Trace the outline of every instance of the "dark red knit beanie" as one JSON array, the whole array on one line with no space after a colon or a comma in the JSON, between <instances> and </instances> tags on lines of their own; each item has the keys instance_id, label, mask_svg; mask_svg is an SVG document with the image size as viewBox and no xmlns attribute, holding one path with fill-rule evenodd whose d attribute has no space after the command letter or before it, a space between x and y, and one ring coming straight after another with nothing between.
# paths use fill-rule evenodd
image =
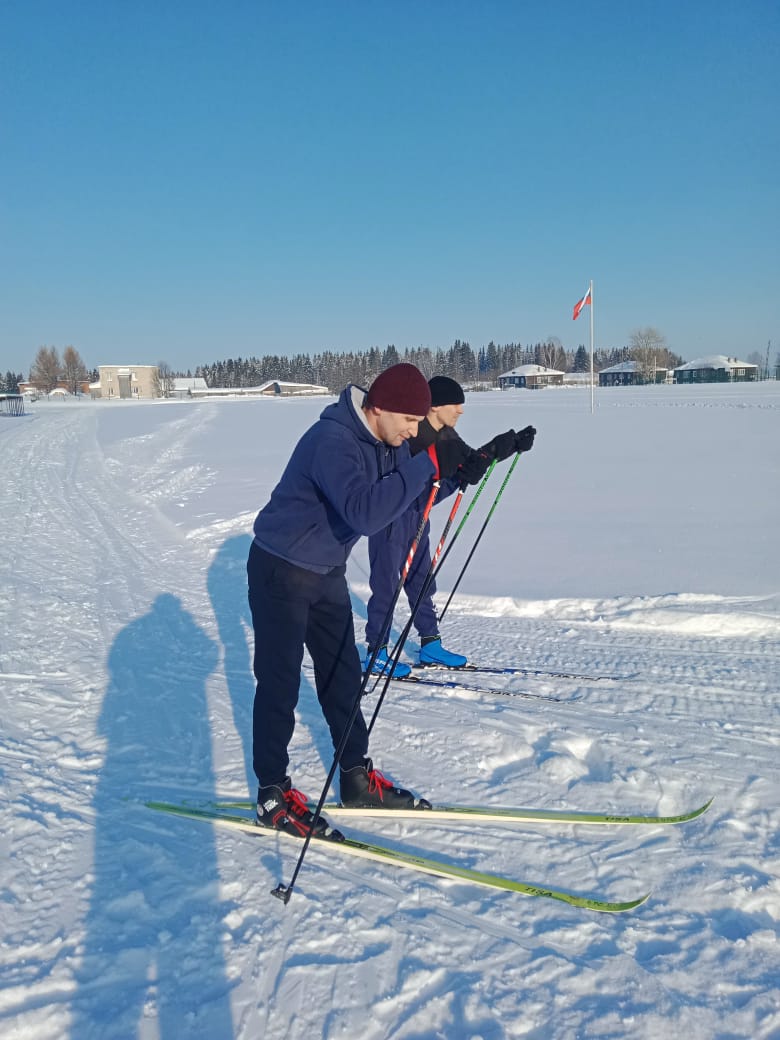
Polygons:
<instances>
[{"instance_id":1,"label":"dark red knit beanie","mask_svg":"<svg viewBox=\"0 0 780 1040\"><path fill-rule=\"evenodd\" d=\"M428 383L431 393L432 407L455 404L463 404L465 400L463 389L460 384L453 379L445 376L434 376Z\"/></svg>"},{"instance_id":2,"label":"dark red knit beanie","mask_svg":"<svg viewBox=\"0 0 780 1040\"><path fill-rule=\"evenodd\" d=\"M431 393L424 376L413 364L399 363L387 369L378 375L369 388L366 399L368 405L378 407L388 411L409 415L426 416L431 406Z\"/></svg>"}]
</instances>

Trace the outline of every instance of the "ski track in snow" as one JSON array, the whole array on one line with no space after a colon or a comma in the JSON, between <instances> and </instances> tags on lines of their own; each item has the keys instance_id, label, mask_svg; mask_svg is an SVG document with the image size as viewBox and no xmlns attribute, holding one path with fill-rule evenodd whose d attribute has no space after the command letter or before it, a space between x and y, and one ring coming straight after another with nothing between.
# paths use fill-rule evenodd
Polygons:
<instances>
[{"instance_id":1,"label":"ski track in snow","mask_svg":"<svg viewBox=\"0 0 780 1040\"><path fill-rule=\"evenodd\" d=\"M296 857L288 846L149 812L143 798L206 800L253 794L249 750L252 684L244 567L254 513L274 483L296 438L323 406L312 401L40 406L24 419L3 419L0 436L7 471L19 475L3 526L0 668L0 1034L12 1040L359 1037L369 1040L480 1040L682 1036L690 1040L780 1037L780 805L778 801L780 588L767 592L766 572L754 595L726 580L721 591L528 598L459 592L445 620L446 643L467 649L473 662L624 677L610 681L468 674L462 682L541 698L393 685L371 740L378 766L436 801L674 814L716 796L707 815L683 827L618 828L363 820L351 833L534 883L621 900L652 890L651 901L628 915L603 915L310 849L289 907L270 897L271 887L290 878ZM698 442L698 422L726 415L777 421L780 393L761 386L667 399L665 405ZM296 784L315 796L330 763L330 747L305 668L292 756ZM613 392L610 411L586 422L657 421L664 395ZM553 440L577 428L566 393L532 400ZM478 395L466 413L487 433L511 395ZM364 556L356 550L349 572L360 641L367 588ZM661 468L652 471L660 504L652 520L672 535ZM499 530L476 559L518 558ZM718 515L725 540L743 536L736 510ZM736 447L723 469L745 463ZM256 434L274 428L272 449ZM557 566L566 569L566 546L558 548ZM534 482L536 454L523 462Z\"/></svg>"}]
</instances>

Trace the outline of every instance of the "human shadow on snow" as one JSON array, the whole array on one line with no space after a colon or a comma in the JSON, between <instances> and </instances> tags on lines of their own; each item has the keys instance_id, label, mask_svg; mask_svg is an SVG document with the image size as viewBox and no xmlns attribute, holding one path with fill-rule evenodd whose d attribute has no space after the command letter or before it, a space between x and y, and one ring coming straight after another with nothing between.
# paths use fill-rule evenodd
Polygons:
<instances>
[{"instance_id":1,"label":"human shadow on snow","mask_svg":"<svg viewBox=\"0 0 780 1040\"><path fill-rule=\"evenodd\" d=\"M243 753L243 765L248 793L255 795L257 781L254 775L252 761L252 715L255 686L252 670L252 625L248 596L246 564L252 540L249 535L238 535L225 540L215 554L207 574L207 587L223 651L223 667L232 709L234 727L240 736Z\"/></svg>"},{"instance_id":2,"label":"human shadow on snow","mask_svg":"<svg viewBox=\"0 0 780 1040\"><path fill-rule=\"evenodd\" d=\"M71 1040L109 1040L137 1035L142 1021L156 1018L155 1034L162 1040L202 1037L225 1040L234 1036L223 947L226 936L223 920L230 907L219 898L220 882L213 829L201 824L153 813L140 803L143 798L186 798L190 789L208 797L214 785L205 681L217 663L217 648L172 594L156 598L149 611L120 630L108 654L108 683L97 728L107 744L94 798L94 874L82 958L76 973L77 988L72 1003Z\"/></svg>"}]
</instances>

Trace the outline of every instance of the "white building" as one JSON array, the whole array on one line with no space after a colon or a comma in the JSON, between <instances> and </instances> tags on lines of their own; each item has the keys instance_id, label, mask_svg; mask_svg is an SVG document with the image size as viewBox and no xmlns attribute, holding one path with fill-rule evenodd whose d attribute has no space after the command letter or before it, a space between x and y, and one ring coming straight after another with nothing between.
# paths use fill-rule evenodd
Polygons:
<instances>
[{"instance_id":1,"label":"white building","mask_svg":"<svg viewBox=\"0 0 780 1040\"><path fill-rule=\"evenodd\" d=\"M198 381L202 386L190 388L189 393L175 395L178 396L190 396L194 398L238 396L242 397L249 396L279 397L300 396L331 395L328 387L314 384L307 384L274 380L269 380L257 386L251 387L208 387L203 379ZM176 380L176 383L193 383L189 380Z\"/></svg>"},{"instance_id":2,"label":"white building","mask_svg":"<svg viewBox=\"0 0 780 1040\"><path fill-rule=\"evenodd\" d=\"M118 366L103 365L99 367L99 384L90 384L90 391L93 396L105 399L151 399L160 397L160 383L158 366L152 365Z\"/></svg>"},{"instance_id":3,"label":"white building","mask_svg":"<svg viewBox=\"0 0 780 1040\"><path fill-rule=\"evenodd\" d=\"M209 388L204 378L200 377L177 377L173 379L173 385L169 395L174 398L184 398L207 395Z\"/></svg>"},{"instance_id":4,"label":"white building","mask_svg":"<svg viewBox=\"0 0 780 1040\"><path fill-rule=\"evenodd\" d=\"M535 364L525 364L517 367L498 376L499 387L503 390L514 388L541 388L552 385L563 385L564 372Z\"/></svg>"}]
</instances>

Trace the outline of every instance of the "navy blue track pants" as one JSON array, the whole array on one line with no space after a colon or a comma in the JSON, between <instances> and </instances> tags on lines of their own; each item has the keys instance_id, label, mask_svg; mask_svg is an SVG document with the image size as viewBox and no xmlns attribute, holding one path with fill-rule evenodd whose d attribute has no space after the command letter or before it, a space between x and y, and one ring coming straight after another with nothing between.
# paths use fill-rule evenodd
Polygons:
<instances>
[{"instance_id":1,"label":"navy blue track pants","mask_svg":"<svg viewBox=\"0 0 780 1040\"><path fill-rule=\"evenodd\" d=\"M255 637L254 674L257 681L253 715L253 766L261 787L282 782L289 772L288 746L294 731L304 648L308 649L314 665L317 696L335 748L341 739L363 679L355 640L351 604L343 565L324 575L300 568L252 544L248 560L249 601ZM358 711L341 759L343 769L364 763L368 747L368 734L362 711Z\"/></svg>"},{"instance_id":2,"label":"navy blue track pants","mask_svg":"<svg viewBox=\"0 0 780 1040\"><path fill-rule=\"evenodd\" d=\"M366 642L372 649L379 642L388 643L390 624L386 633L382 631L412 543L420 524L422 512L410 510L382 531L369 537L370 590L371 594L367 606ZM404 584L404 589L411 608L415 604L429 572L431 560L429 533L430 526L426 525L415 554L413 562ZM414 617L414 625L420 637L438 635L438 623L433 601L437 586L432 581Z\"/></svg>"}]
</instances>

